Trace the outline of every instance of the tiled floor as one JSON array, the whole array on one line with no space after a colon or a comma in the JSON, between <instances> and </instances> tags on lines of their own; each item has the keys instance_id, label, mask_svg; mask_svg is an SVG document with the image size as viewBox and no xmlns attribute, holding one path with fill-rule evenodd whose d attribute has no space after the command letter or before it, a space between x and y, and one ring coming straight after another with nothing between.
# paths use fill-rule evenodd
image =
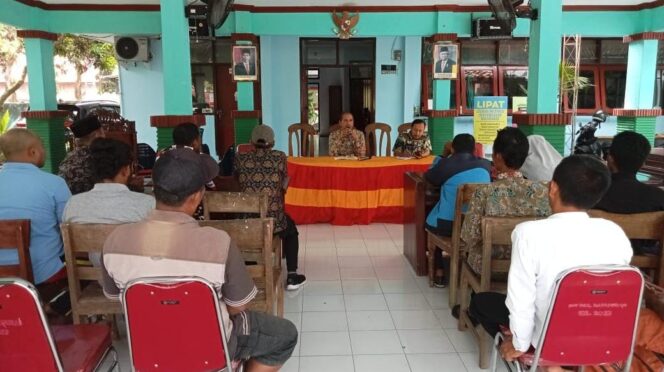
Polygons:
<instances>
[{"instance_id":1,"label":"tiled floor","mask_svg":"<svg viewBox=\"0 0 664 372\"><path fill-rule=\"evenodd\" d=\"M299 342L292 357L281 370L285 372L334 372L357 371L404 372L479 371L477 346L469 332L458 332L456 320L450 314L446 289L429 288L426 277L416 277L402 253L402 225L373 224L365 226L299 225L300 245L299 263L300 271L306 274L308 281L303 289L286 293L285 305L286 317L295 323L300 333ZM116 344L120 352L122 371L129 371L126 342L121 341Z\"/></svg>"}]
</instances>

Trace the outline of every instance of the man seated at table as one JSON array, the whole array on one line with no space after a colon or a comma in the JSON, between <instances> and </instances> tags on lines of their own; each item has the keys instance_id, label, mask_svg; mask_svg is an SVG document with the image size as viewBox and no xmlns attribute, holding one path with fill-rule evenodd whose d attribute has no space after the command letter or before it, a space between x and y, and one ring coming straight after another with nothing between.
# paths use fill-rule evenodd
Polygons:
<instances>
[{"instance_id":1,"label":"man seated at table","mask_svg":"<svg viewBox=\"0 0 664 372\"><path fill-rule=\"evenodd\" d=\"M397 139L394 146L393 151L394 156L422 158L430 155L432 148L430 140L428 136L425 132L426 124L422 119L417 119L412 122L410 131L400 134Z\"/></svg>"},{"instance_id":2,"label":"man seated at table","mask_svg":"<svg viewBox=\"0 0 664 372\"><path fill-rule=\"evenodd\" d=\"M495 182L478 187L469 203L468 210L462 226L461 238L466 244L468 252L467 260L472 269L477 273L481 273L482 254L481 221L483 216L503 216L507 217L528 216L536 216L541 217L548 216L551 212L549 204L547 187L545 183L527 180L523 176L519 171L529 153L529 144L527 138L518 128L507 127L498 131L493 147L493 159L494 167L497 173ZM494 258L509 258L510 250L497 247L493 251Z\"/></svg>"},{"instance_id":3,"label":"man seated at table","mask_svg":"<svg viewBox=\"0 0 664 372\"><path fill-rule=\"evenodd\" d=\"M286 257L287 271L288 271L286 287L287 290L295 290L301 287L306 281L306 276L297 273L298 264L299 241L297 228L291 217L285 213L284 198L288 182L287 163L287 158L284 152L272 149L275 142L273 129L266 125L259 125L253 128L251 136L251 143L255 146L256 150L248 153L238 154L235 159L235 173L242 191L250 193L261 193L268 195L268 216L275 219L275 232L282 240L283 251Z\"/></svg>"},{"instance_id":4,"label":"man seated at table","mask_svg":"<svg viewBox=\"0 0 664 372\"><path fill-rule=\"evenodd\" d=\"M660 211L664 211L664 190L657 187L645 184L637 180L636 175L645 162L651 150L650 143L643 135L632 131L627 131L617 134L613 140L607 158L607 165L612 174L612 180L610 188L594 208L614 213L622 213L627 214Z\"/></svg>"},{"instance_id":5,"label":"man seated at table","mask_svg":"<svg viewBox=\"0 0 664 372\"><path fill-rule=\"evenodd\" d=\"M467 183L490 183L490 162L485 159L475 157L475 138L469 134L458 134L452 141L452 155L448 157L438 156L425 175L425 179L434 186L440 187L440 199L428 215L426 221L426 228L440 236L451 236L455 210L456 197L458 186ZM449 278L442 274L449 274L444 270L449 268L449 257L443 257L442 250L437 247L435 255L435 265L436 269L434 285L438 287L444 287Z\"/></svg>"},{"instance_id":6,"label":"man seated at table","mask_svg":"<svg viewBox=\"0 0 664 372\"><path fill-rule=\"evenodd\" d=\"M364 133L354 128L354 120L353 116L350 112L346 112L341 115L341 118L339 124L340 128L329 135L329 156L355 156L360 157L365 156L366 152Z\"/></svg>"},{"instance_id":7,"label":"man seated at table","mask_svg":"<svg viewBox=\"0 0 664 372\"><path fill-rule=\"evenodd\" d=\"M549 307L557 276L562 272L573 267L588 265L628 265L632 255L630 243L622 229L613 222L598 218L590 218L586 211L594 206L609 187L610 177L608 169L596 158L586 155L574 155L564 159L556 168L547 193L553 214L546 219L520 223L512 233L512 257L508 280L507 295L489 292L475 294L471 301L469 315L480 323L490 335L495 336L500 325L509 326L511 334L500 347L503 358L510 361L524 354L532 345L537 346Z\"/></svg>"},{"instance_id":8,"label":"man seated at table","mask_svg":"<svg viewBox=\"0 0 664 372\"><path fill-rule=\"evenodd\" d=\"M157 160L153 170L154 189L156 208L145 221L118 226L107 239L103 248L103 264L114 283L107 281L106 293L117 293L126 286L129 281L142 277L153 276L196 276L210 281L220 295L223 322L228 332L229 350L233 360L248 359L247 371L276 371L288 360L297 342L297 330L290 321L263 313L246 310L249 303L257 295L257 290L246 268L240 252L228 235L224 231L210 227L202 227L191 217L205 194L205 183L215 174L196 152L189 149L175 149L167 152Z\"/></svg>"},{"instance_id":9,"label":"man seated at table","mask_svg":"<svg viewBox=\"0 0 664 372\"><path fill-rule=\"evenodd\" d=\"M92 189L95 183L93 179L92 163L90 159L90 151L89 147L93 140L105 135L100 123L95 115L91 114L84 118L78 120L73 123L70 128L74 135L75 139L75 148L69 152L60 165L58 175L64 178L72 194L76 194L88 191Z\"/></svg>"},{"instance_id":10,"label":"man seated at table","mask_svg":"<svg viewBox=\"0 0 664 372\"><path fill-rule=\"evenodd\" d=\"M30 130L13 128L0 137L0 149L6 158L6 162L0 171L0 184L3 190L0 194L0 219L30 219L30 256L35 284L39 285L60 282L66 283L66 271L61 257L64 253L62 240L59 226L62 221L63 210L71 195L66 183L62 178L39 169L45 164L45 150L41 139ZM17 253L7 250L0 250L0 265L11 265L19 263Z\"/></svg>"},{"instance_id":11,"label":"man seated at table","mask_svg":"<svg viewBox=\"0 0 664 372\"><path fill-rule=\"evenodd\" d=\"M123 142L115 139L97 138L90 146L90 152L93 165L93 175L96 182L92 190L73 196L67 204L64 210L63 221L71 223L121 224L141 221L146 218L155 207L155 198L149 195L130 191L127 186L132 173L132 160L130 146ZM101 266L99 254L90 254L90 261L97 267Z\"/></svg>"}]
</instances>

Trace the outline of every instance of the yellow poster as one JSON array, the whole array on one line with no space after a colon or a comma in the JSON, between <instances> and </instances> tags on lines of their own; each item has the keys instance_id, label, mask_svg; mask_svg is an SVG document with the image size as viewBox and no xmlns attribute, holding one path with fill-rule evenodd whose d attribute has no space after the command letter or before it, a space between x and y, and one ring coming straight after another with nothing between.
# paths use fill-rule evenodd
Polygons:
<instances>
[{"instance_id":1,"label":"yellow poster","mask_svg":"<svg viewBox=\"0 0 664 372\"><path fill-rule=\"evenodd\" d=\"M476 142L481 143L485 145L493 143L495 139L497 131L507 126L508 101L507 97L489 97L481 96L479 97L474 97L474 135Z\"/></svg>"}]
</instances>

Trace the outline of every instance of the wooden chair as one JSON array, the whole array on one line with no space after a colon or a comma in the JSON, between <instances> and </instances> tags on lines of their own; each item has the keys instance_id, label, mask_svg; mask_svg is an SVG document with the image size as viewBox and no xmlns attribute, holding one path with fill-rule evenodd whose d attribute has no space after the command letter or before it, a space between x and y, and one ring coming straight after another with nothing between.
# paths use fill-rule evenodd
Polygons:
<instances>
[{"instance_id":1,"label":"wooden chair","mask_svg":"<svg viewBox=\"0 0 664 372\"><path fill-rule=\"evenodd\" d=\"M484 217L481 222L482 226L482 269L478 276L473 270L465 259L462 265L460 287L460 313L458 325L459 330L470 329L478 342L480 358L480 369L486 369L489 365L489 350L488 346L492 338L480 327L474 327L467 313L470 301L470 294L471 290L476 293L492 291L506 292L506 282L492 281L493 274L508 274L511 259L496 259L492 258L493 245L507 245L511 247L511 233L519 223L539 219L535 217Z\"/></svg>"},{"instance_id":2,"label":"wooden chair","mask_svg":"<svg viewBox=\"0 0 664 372\"><path fill-rule=\"evenodd\" d=\"M391 139L391 128L388 124L380 123L373 123L366 126L365 130L365 134L367 151L367 156L380 156L380 150L383 146L383 140L386 135L385 153L383 156L391 157L391 148L392 144ZM380 130L380 137L376 138L376 130Z\"/></svg>"},{"instance_id":3,"label":"wooden chair","mask_svg":"<svg viewBox=\"0 0 664 372\"><path fill-rule=\"evenodd\" d=\"M427 229L427 260L428 266L429 286L432 287L435 273L434 262L436 248L439 248L450 256L450 272L445 274L449 279L449 296L448 301L451 309L457 302L457 292L459 281L459 275L461 267L461 257L465 257L465 245L460 238L461 229L464 216L463 209L471 199L475 191L480 184L463 184L458 186L455 203L455 208L453 225L451 237L440 236Z\"/></svg>"},{"instance_id":4,"label":"wooden chair","mask_svg":"<svg viewBox=\"0 0 664 372\"><path fill-rule=\"evenodd\" d=\"M114 314L122 314L123 310L120 301L108 299L103 293L101 286L98 281L102 278L102 268L93 266L81 258L93 253L101 254L104 243L109 234L119 225L109 224L78 224L62 223L61 227L67 271L74 324L79 324L90 315L109 315L109 319L114 319ZM90 281L84 287L80 281Z\"/></svg>"},{"instance_id":5,"label":"wooden chair","mask_svg":"<svg viewBox=\"0 0 664 372\"><path fill-rule=\"evenodd\" d=\"M240 192L210 191L205 193L203 201L204 213L205 220L211 220L210 213L255 213L259 214L260 218L267 218L268 201L266 195Z\"/></svg>"},{"instance_id":6,"label":"wooden chair","mask_svg":"<svg viewBox=\"0 0 664 372\"><path fill-rule=\"evenodd\" d=\"M22 219L24 220L0 220L0 250L17 250L19 262L15 265L4 265L0 266L0 277L18 277L34 284L29 248L30 246L30 220Z\"/></svg>"},{"instance_id":7,"label":"wooden chair","mask_svg":"<svg viewBox=\"0 0 664 372\"><path fill-rule=\"evenodd\" d=\"M275 313L282 318L284 310L283 302L284 286L280 279L282 272L281 267L276 264L281 261L281 252L279 248L273 255L273 236L274 222L272 218L260 218L256 219L200 221L200 225L213 227L225 231L240 250L245 261L251 263L247 268L258 289L257 297L251 302L250 309L258 311L264 311L271 314Z\"/></svg>"},{"instance_id":8,"label":"wooden chair","mask_svg":"<svg viewBox=\"0 0 664 372\"><path fill-rule=\"evenodd\" d=\"M306 123L297 123L289 126L288 129L289 137L288 156L309 157L314 157L314 136L316 135L316 131L313 126ZM294 155L293 148L293 136L295 137L295 141L297 145L297 155Z\"/></svg>"},{"instance_id":9,"label":"wooden chair","mask_svg":"<svg viewBox=\"0 0 664 372\"><path fill-rule=\"evenodd\" d=\"M661 249L664 249L664 212L653 212L633 214L619 214L611 213L599 210L589 210L589 216L603 218L612 221L621 227L629 239L635 239L654 240L659 241ZM653 282L660 286L664 286L664 252L658 256L650 255L634 255L630 264L653 274Z\"/></svg>"},{"instance_id":10,"label":"wooden chair","mask_svg":"<svg viewBox=\"0 0 664 372\"><path fill-rule=\"evenodd\" d=\"M398 126L398 134L400 135L404 133L406 133L411 129L412 123L404 123Z\"/></svg>"}]
</instances>

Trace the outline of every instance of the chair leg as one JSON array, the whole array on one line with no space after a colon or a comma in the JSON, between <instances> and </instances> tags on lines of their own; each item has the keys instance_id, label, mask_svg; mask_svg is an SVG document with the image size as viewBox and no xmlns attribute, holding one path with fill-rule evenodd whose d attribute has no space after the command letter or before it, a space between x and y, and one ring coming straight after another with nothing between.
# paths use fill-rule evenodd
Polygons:
<instances>
[{"instance_id":1,"label":"chair leg","mask_svg":"<svg viewBox=\"0 0 664 372\"><path fill-rule=\"evenodd\" d=\"M427 233L427 257L428 271L428 275L429 287L433 287L435 272L434 270L435 252L436 247L429 237L430 233Z\"/></svg>"},{"instance_id":2,"label":"chair leg","mask_svg":"<svg viewBox=\"0 0 664 372\"><path fill-rule=\"evenodd\" d=\"M453 249L450 259L449 287L449 294L448 303L450 308L453 308L457 303L457 297L458 293L460 265L459 264L459 252Z\"/></svg>"},{"instance_id":3,"label":"chair leg","mask_svg":"<svg viewBox=\"0 0 664 372\"><path fill-rule=\"evenodd\" d=\"M458 324L458 328L460 331L464 331L467 329L466 325L463 320L463 316L460 315L464 314L467 310L469 305L469 284L466 275L465 271L462 267L461 273L459 306L460 304L460 314Z\"/></svg>"},{"instance_id":4,"label":"chair leg","mask_svg":"<svg viewBox=\"0 0 664 372\"><path fill-rule=\"evenodd\" d=\"M120 314L107 314L107 316L111 324L110 323L111 329L111 335L113 340L120 340L120 332L118 324L118 315Z\"/></svg>"},{"instance_id":5,"label":"chair leg","mask_svg":"<svg viewBox=\"0 0 664 372\"><path fill-rule=\"evenodd\" d=\"M488 333L481 327L478 328L482 328L478 332L479 337L478 342L479 340L479 365L481 369L487 369L489 366L489 352L488 348L490 341Z\"/></svg>"},{"instance_id":6,"label":"chair leg","mask_svg":"<svg viewBox=\"0 0 664 372\"><path fill-rule=\"evenodd\" d=\"M495 338L493 343L493 347L491 352L490 367L490 372L495 372L497 367L497 363L499 346L500 341L502 337L501 337L500 333L498 333Z\"/></svg>"}]
</instances>

